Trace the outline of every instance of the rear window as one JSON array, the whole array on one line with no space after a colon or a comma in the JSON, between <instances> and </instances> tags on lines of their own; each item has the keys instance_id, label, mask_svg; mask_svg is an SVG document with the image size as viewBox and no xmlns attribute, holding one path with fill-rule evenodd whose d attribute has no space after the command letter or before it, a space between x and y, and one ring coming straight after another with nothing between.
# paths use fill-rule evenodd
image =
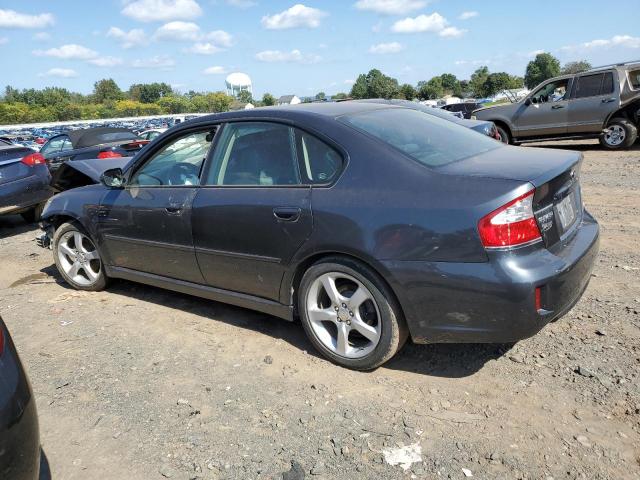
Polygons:
<instances>
[{"instance_id":1,"label":"rear window","mask_svg":"<svg viewBox=\"0 0 640 480\"><path fill-rule=\"evenodd\" d=\"M638 69L629 72L629 76L631 87L635 90L640 90L640 69Z\"/></svg>"},{"instance_id":2,"label":"rear window","mask_svg":"<svg viewBox=\"0 0 640 480\"><path fill-rule=\"evenodd\" d=\"M488 137L456 124L419 111L395 108L344 116L341 121L377 138L390 145L423 164L430 167L435 167L444 165L502 147L500 143Z\"/></svg>"},{"instance_id":3,"label":"rear window","mask_svg":"<svg viewBox=\"0 0 640 480\"><path fill-rule=\"evenodd\" d=\"M106 143L115 142L123 140L138 140L138 137L134 133L130 132L114 132L110 133L106 133L96 136L96 140L100 143Z\"/></svg>"}]
</instances>

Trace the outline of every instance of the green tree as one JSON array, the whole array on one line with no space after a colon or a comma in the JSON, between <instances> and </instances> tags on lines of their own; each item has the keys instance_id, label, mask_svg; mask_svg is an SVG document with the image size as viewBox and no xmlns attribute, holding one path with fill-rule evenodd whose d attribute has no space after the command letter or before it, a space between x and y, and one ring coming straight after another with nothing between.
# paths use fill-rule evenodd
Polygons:
<instances>
[{"instance_id":1,"label":"green tree","mask_svg":"<svg viewBox=\"0 0 640 480\"><path fill-rule=\"evenodd\" d=\"M345 93L341 92L332 96L332 99L335 100L343 100L348 98L348 95Z\"/></svg>"},{"instance_id":2,"label":"green tree","mask_svg":"<svg viewBox=\"0 0 640 480\"><path fill-rule=\"evenodd\" d=\"M117 84L113 79L104 79L99 81L94 84L93 96L96 103L104 103L110 101L115 101L119 100L123 98L123 93L120 88Z\"/></svg>"},{"instance_id":3,"label":"green tree","mask_svg":"<svg viewBox=\"0 0 640 480\"><path fill-rule=\"evenodd\" d=\"M570 74L575 74L584 72L591 69L592 65L588 61L584 60L576 61L569 62L564 65L561 70L561 75Z\"/></svg>"},{"instance_id":4,"label":"green tree","mask_svg":"<svg viewBox=\"0 0 640 480\"><path fill-rule=\"evenodd\" d=\"M368 89L367 80L367 76L361 73L356 80L353 85L350 93L350 97L357 99L362 99L367 98Z\"/></svg>"},{"instance_id":5,"label":"green tree","mask_svg":"<svg viewBox=\"0 0 640 480\"><path fill-rule=\"evenodd\" d=\"M441 77L437 76L432 78L428 82L422 81L418 83L418 94L419 98L423 100L441 98L444 94L444 89Z\"/></svg>"},{"instance_id":6,"label":"green tree","mask_svg":"<svg viewBox=\"0 0 640 480\"><path fill-rule=\"evenodd\" d=\"M417 92L415 88L411 85L409 84L404 84L400 86L399 91L399 96L407 100L414 100L417 96Z\"/></svg>"},{"instance_id":7,"label":"green tree","mask_svg":"<svg viewBox=\"0 0 640 480\"><path fill-rule=\"evenodd\" d=\"M476 97L486 97L485 83L489 76L489 69L485 66L480 67L472 74L468 83L468 87L471 94Z\"/></svg>"},{"instance_id":8,"label":"green tree","mask_svg":"<svg viewBox=\"0 0 640 480\"><path fill-rule=\"evenodd\" d=\"M272 94L268 93L264 93L262 99L262 104L265 106L271 106L275 105L276 101L276 99Z\"/></svg>"},{"instance_id":9,"label":"green tree","mask_svg":"<svg viewBox=\"0 0 640 480\"><path fill-rule=\"evenodd\" d=\"M379 69L372 69L366 74L359 75L351 90L350 96L355 99L370 98L383 98L387 99L399 96L399 85L396 79L383 74Z\"/></svg>"},{"instance_id":10,"label":"green tree","mask_svg":"<svg viewBox=\"0 0 640 480\"><path fill-rule=\"evenodd\" d=\"M174 93L170 85L163 83L154 82L149 84L132 84L129 90L129 99L143 103L152 103L156 102L161 98Z\"/></svg>"},{"instance_id":11,"label":"green tree","mask_svg":"<svg viewBox=\"0 0 640 480\"><path fill-rule=\"evenodd\" d=\"M527 65L524 80L527 87L531 89L542 82L548 79L560 75L560 63L558 59L549 53L541 53L536 56L536 58Z\"/></svg>"},{"instance_id":12,"label":"green tree","mask_svg":"<svg viewBox=\"0 0 640 480\"><path fill-rule=\"evenodd\" d=\"M191 107L191 103L188 98L181 96L173 95L169 95L159 99L156 103L163 113L172 114L188 113Z\"/></svg>"},{"instance_id":13,"label":"green tree","mask_svg":"<svg viewBox=\"0 0 640 480\"><path fill-rule=\"evenodd\" d=\"M248 104L246 103L251 103L253 102L252 93L246 90L242 90L239 94L238 96L238 100L243 103Z\"/></svg>"},{"instance_id":14,"label":"green tree","mask_svg":"<svg viewBox=\"0 0 640 480\"><path fill-rule=\"evenodd\" d=\"M315 100L319 101L323 101L326 100L326 93L321 91L315 95Z\"/></svg>"},{"instance_id":15,"label":"green tree","mask_svg":"<svg viewBox=\"0 0 640 480\"><path fill-rule=\"evenodd\" d=\"M505 72L490 73L484 84L484 96L492 96L504 90L516 89L522 87L522 78L520 77L513 76Z\"/></svg>"},{"instance_id":16,"label":"green tree","mask_svg":"<svg viewBox=\"0 0 640 480\"><path fill-rule=\"evenodd\" d=\"M441 81L444 91L449 94L455 95L459 95L460 91L460 83L455 75L447 73L440 75Z\"/></svg>"}]
</instances>

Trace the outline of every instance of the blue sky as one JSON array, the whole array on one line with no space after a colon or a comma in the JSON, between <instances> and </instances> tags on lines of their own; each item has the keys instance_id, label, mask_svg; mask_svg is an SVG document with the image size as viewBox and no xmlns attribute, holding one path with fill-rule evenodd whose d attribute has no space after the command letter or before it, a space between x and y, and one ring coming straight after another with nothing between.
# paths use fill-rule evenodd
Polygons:
<instances>
[{"instance_id":1,"label":"blue sky","mask_svg":"<svg viewBox=\"0 0 640 480\"><path fill-rule=\"evenodd\" d=\"M640 58L640 32L637 24L640 0L617 0L615 20L603 13L601 1L581 0L562 2L540 0L535 5L512 1L446 0L305 0L301 2L276 0L54 0L1 0L0 5L0 56L5 64L0 77L0 88L8 84L18 88L60 86L89 94L96 79L113 77L124 90L132 83L164 81L181 91L222 90L227 73L242 71L252 76L256 98L268 91L275 95L292 94L307 96L322 91L331 94L348 90L358 74L375 67L401 81L414 84L447 71L465 79L480 65L487 65L491 70L523 75L525 66L537 51L550 51L564 62L585 58L595 65Z\"/></svg>"}]
</instances>

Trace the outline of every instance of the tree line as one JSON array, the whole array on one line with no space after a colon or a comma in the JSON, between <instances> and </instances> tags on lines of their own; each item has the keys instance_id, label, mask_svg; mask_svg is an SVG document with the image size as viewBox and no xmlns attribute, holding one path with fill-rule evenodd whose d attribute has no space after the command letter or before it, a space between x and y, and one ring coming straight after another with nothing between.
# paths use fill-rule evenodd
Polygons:
<instances>
[{"instance_id":1,"label":"tree line","mask_svg":"<svg viewBox=\"0 0 640 480\"><path fill-rule=\"evenodd\" d=\"M268 106L276 104L276 99L271 93L265 93L260 100L253 99L251 93L243 90L237 99L220 91L179 93L166 83L133 84L124 92L113 79L103 79L95 83L91 94L85 95L57 87L49 87L42 89L17 89L8 85L0 99L0 124L26 123L81 120L150 115L190 113L216 113L241 108L248 102L258 106ZM486 98L504 90L525 87L531 88L545 80L563 73L577 73L590 69L591 65L587 61L570 62L561 67L559 60L548 53L540 53L527 66L524 78L503 72L490 72L487 66L481 66L467 79L460 80L453 74L445 73L413 85L407 83L401 84L397 80L375 69L358 76L349 93L342 92L332 96L333 99L396 98L412 100L417 99L423 100L440 98L447 94L462 97ZM325 92L319 92L314 99L320 101L327 99Z\"/></svg>"}]
</instances>

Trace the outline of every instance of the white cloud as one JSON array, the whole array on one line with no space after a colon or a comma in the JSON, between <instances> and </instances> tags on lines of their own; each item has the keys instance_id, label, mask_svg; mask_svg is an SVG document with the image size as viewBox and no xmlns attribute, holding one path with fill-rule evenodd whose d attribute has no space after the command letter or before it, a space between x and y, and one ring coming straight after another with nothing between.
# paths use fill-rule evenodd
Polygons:
<instances>
[{"instance_id":1,"label":"white cloud","mask_svg":"<svg viewBox=\"0 0 640 480\"><path fill-rule=\"evenodd\" d=\"M381 43L376 45L372 45L369 50L370 53L379 54L384 54L397 53L403 50L403 45L397 42L393 42L389 43Z\"/></svg>"},{"instance_id":2,"label":"white cloud","mask_svg":"<svg viewBox=\"0 0 640 480\"><path fill-rule=\"evenodd\" d=\"M314 54L308 55L303 54L300 50L295 49L289 52L285 52L277 50L270 50L262 51L256 54L255 57L259 61L271 63L303 63L307 64L312 63L318 63L322 58Z\"/></svg>"},{"instance_id":3,"label":"white cloud","mask_svg":"<svg viewBox=\"0 0 640 480\"><path fill-rule=\"evenodd\" d=\"M45 28L54 24L55 20L53 15L49 13L45 13L34 15L20 13L13 10L4 9L0 9L0 28L14 28L37 29Z\"/></svg>"},{"instance_id":4,"label":"white cloud","mask_svg":"<svg viewBox=\"0 0 640 480\"><path fill-rule=\"evenodd\" d=\"M204 39L208 40L212 42L217 46L227 48L233 46L233 39L232 35L225 31L221 30L215 30L217 31L212 31L204 35Z\"/></svg>"},{"instance_id":5,"label":"white cloud","mask_svg":"<svg viewBox=\"0 0 640 480\"><path fill-rule=\"evenodd\" d=\"M46 56L64 59L68 59L87 60L95 58L99 55L97 52L81 45L73 44L68 44L57 48L53 48L46 50L34 50L32 53L37 56Z\"/></svg>"},{"instance_id":6,"label":"white cloud","mask_svg":"<svg viewBox=\"0 0 640 480\"><path fill-rule=\"evenodd\" d=\"M201 55L211 55L223 51L223 49L209 42L204 43L196 43L186 51L193 53Z\"/></svg>"},{"instance_id":7,"label":"white cloud","mask_svg":"<svg viewBox=\"0 0 640 480\"><path fill-rule=\"evenodd\" d=\"M3 45L8 43L9 41L10 40L6 37L0 37L0 45Z\"/></svg>"},{"instance_id":8,"label":"white cloud","mask_svg":"<svg viewBox=\"0 0 640 480\"><path fill-rule=\"evenodd\" d=\"M203 70L203 73L207 75L214 75L223 74L227 73L227 69L225 67L219 66L213 66L207 68Z\"/></svg>"},{"instance_id":9,"label":"white cloud","mask_svg":"<svg viewBox=\"0 0 640 480\"><path fill-rule=\"evenodd\" d=\"M598 39L576 45L562 47L561 50L569 51L582 50L590 50L600 48L622 47L625 48L640 48L640 37L635 37L628 35L616 35L609 39Z\"/></svg>"},{"instance_id":10,"label":"white cloud","mask_svg":"<svg viewBox=\"0 0 640 480\"><path fill-rule=\"evenodd\" d=\"M51 35L47 32L37 32L32 36L33 40L43 42L49 41L51 39Z\"/></svg>"},{"instance_id":11,"label":"white cloud","mask_svg":"<svg viewBox=\"0 0 640 480\"><path fill-rule=\"evenodd\" d=\"M179 20L186 20L193 19L202 15L202 10L196 0L136 0L126 5L121 12L124 15L139 21L144 22Z\"/></svg>"},{"instance_id":12,"label":"white cloud","mask_svg":"<svg viewBox=\"0 0 640 480\"><path fill-rule=\"evenodd\" d=\"M278 14L263 16L261 22L264 28L271 29L286 29L303 27L310 28L317 28L320 24L321 20L328 15L326 12L315 8L308 7L302 4L297 4L286 10Z\"/></svg>"},{"instance_id":13,"label":"white cloud","mask_svg":"<svg viewBox=\"0 0 640 480\"><path fill-rule=\"evenodd\" d=\"M37 76L44 77L50 77L71 78L78 76L77 72L71 69L59 68L53 68L45 72L40 74Z\"/></svg>"},{"instance_id":14,"label":"white cloud","mask_svg":"<svg viewBox=\"0 0 640 480\"><path fill-rule=\"evenodd\" d=\"M169 69L175 66L175 61L170 57L162 55L163 56L156 56L148 58L134 60L131 64L132 68L149 69Z\"/></svg>"},{"instance_id":15,"label":"white cloud","mask_svg":"<svg viewBox=\"0 0 640 480\"><path fill-rule=\"evenodd\" d=\"M416 10L418 10L426 6L427 1L419 0L359 0L353 5L360 10L371 11L382 14L389 15L404 15Z\"/></svg>"},{"instance_id":16,"label":"white cloud","mask_svg":"<svg viewBox=\"0 0 640 480\"><path fill-rule=\"evenodd\" d=\"M420 33L425 32L436 33L440 36L447 38L459 37L467 30L461 30L456 27L450 26L446 18L436 12L429 15L423 14L416 17L409 17L395 22L392 27L392 31L398 33Z\"/></svg>"},{"instance_id":17,"label":"white cloud","mask_svg":"<svg viewBox=\"0 0 640 480\"><path fill-rule=\"evenodd\" d=\"M343 83L346 85L353 85L355 82L355 80L351 79L347 79L346 81L345 79Z\"/></svg>"},{"instance_id":18,"label":"white cloud","mask_svg":"<svg viewBox=\"0 0 640 480\"><path fill-rule=\"evenodd\" d=\"M450 26L445 28L438 33L439 36L447 38L454 38L458 37L462 35L467 31L465 30L459 29L456 27Z\"/></svg>"},{"instance_id":19,"label":"white cloud","mask_svg":"<svg viewBox=\"0 0 640 480\"><path fill-rule=\"evenodd\" d=\"M114 67L122 64L123 60L117 57L107 56L105 57L99 57L88 61L88 63L101 67Z\"/></svg>"},{"instance_id":20,"label":"white cloud","mask_svg":"<svg viewBox=\"0 0 640 480\"><path fill-rule=\"evenodd\" d=\"M461 20L467 20L478 16L480 14L476 11L463 11L458 18Z\"/></svg>"},{"instance_id":21,"label":"white cloud","mask_svg":"<svg viewBox=\"0 0 640 480\"><path fill-rule=\"evenodd\" d=\"M133 29L127 32L117 27L111 27L107 32L106 36L117 40L123 48L127 49L148 44L149 41L145 32L141 29Z\"/></svg>"},{"instance_id":22,"label":"white cloud","mask_svg":"<svg viewBox=\"0 0 640 480\"><path fill-rule=\"evenodd\" d=\"M200 27L196 24L192 22L174 21L165 24L158 28L155 33L154 38L161 40L192 41L196 41L200 36Z\"/></svg>"},{"instance_id":23,"label":"white cloud","mask_svg":"<svg viewBox=\"0 0 640 480\"><path fill-rule=\"evenodd\" d=\"M257 3L251 0L227 0L226 3L231 6L244 9L252 7L256 5L257 5Z\"/></svg>"},{"instance_id":24,"label":"white cloud","mask_svg":"<svg viewBox=\"0 0 640 480\"><path fill-rule=\"evenodd\" d=\"M536 50L532 51L527 54L527 57L535 57L540 54L545 53L545 50L541 49Z\"/></svg>"}]
</instances>

